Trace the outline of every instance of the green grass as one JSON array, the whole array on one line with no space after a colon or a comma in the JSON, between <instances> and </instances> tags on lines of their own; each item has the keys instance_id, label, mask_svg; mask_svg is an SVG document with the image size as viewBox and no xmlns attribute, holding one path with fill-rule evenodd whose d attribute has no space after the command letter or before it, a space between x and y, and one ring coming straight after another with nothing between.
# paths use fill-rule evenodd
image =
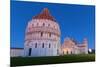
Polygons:
<instances>
[{"instance_id":1,"label":"green grass","mask_svg":"<svg viewBox=\"0 0 100 67\"><path fill-rule=\"evenodd\" d=\"M69 55L59 56L55 56L41 57L11 57L11 66L19 66L32 65L37 65L48 64L52 64L63 63L67 63L80 62L88 62L95 61L95 54L89 54L85 55Z\"/></svg>"}]
</instances>

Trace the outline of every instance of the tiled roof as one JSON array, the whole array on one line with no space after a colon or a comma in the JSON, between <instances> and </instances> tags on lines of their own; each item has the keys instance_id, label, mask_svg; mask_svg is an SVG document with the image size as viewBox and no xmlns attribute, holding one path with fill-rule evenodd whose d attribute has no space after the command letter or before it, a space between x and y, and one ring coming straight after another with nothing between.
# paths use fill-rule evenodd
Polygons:
<instances>
[{"instance_id":1,"label":"tiled roof","mask_svg":"<svg viewBox=\"0 0 100 67\"><path fill-rule=\"evenodd\" d=\"M44 8L42 12L39 14L35 16L33 16L33 19L46 19L50 20L55 21L54 17L52 16L51 15L48 9L49 8Z\"/></svg>"}]
</instances>

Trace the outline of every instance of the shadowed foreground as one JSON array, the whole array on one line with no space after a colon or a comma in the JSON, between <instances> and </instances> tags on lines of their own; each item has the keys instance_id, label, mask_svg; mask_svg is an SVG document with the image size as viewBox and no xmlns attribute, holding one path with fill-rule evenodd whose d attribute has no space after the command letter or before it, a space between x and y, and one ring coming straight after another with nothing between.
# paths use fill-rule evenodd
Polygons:
<instances>
[{"instance_id":1,"label":"shadowed foreground","mask_svg":"<svg viewBox=\"0 0 100 67\"><path fill-rule=\"evenodd\" d=\"M55 56L41 57L11 57L11 66L19 66L32 65L38 65L47 64L51 64L64 63L68 63L81 62L88 62L95 61L95 54L89 54L85 55L69 55L59 56Z\"/></svg>"}]
</instances>

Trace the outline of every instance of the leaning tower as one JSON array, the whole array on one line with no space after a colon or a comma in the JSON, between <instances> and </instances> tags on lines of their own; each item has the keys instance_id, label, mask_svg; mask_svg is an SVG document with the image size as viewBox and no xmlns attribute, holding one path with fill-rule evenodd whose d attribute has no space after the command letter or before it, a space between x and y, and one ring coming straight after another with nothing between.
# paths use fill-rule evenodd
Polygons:
<instances>
[{"instance_id":1,"label":"leaning tower","mask_svg":"<svg viewBox=\"0 0 100 67\"><path fill-rule=\"evenodd\" d=\"M59 55L60 41L60 29L58 24L54 18L53 15L52 17L48 9L46 8L44 8L42 12L39 14L35 16L32 16L34 17L30 20L32 21L29 21L27 27L26 26L25 38L24 51L24 55L27 56L55 56Z\"/></svg>"},{"instance_id":2,"label":"leaning tower","mask_svg":"<svg viewBox=\"0 0 100 67\"><path fill-rule=\"evenodd\" d=\"M88 54L88 42L87 38L84 38L83 42L83 46L85 46L84 49L84 53L87 54Z\"/></svg>"}]
</instances>

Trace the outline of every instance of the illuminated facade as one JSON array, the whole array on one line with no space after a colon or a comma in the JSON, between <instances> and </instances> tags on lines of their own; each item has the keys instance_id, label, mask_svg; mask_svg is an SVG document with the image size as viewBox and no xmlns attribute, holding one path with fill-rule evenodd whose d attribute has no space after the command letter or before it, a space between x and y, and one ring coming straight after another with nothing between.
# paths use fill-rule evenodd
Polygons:
<instances>
[{"instance_id":1,"label":"illuminated facade","mask_svg":"<svg viewBox=\"0 0 100 67\"><path fill-rule=\"evenodd\" d=\"M61 47L61 55L70 54L88 54L88 43L86 37L83 41L83 43L78 43L73 39L69 38L65 38L64 42Z\"/></svg>"}]
</instances>

